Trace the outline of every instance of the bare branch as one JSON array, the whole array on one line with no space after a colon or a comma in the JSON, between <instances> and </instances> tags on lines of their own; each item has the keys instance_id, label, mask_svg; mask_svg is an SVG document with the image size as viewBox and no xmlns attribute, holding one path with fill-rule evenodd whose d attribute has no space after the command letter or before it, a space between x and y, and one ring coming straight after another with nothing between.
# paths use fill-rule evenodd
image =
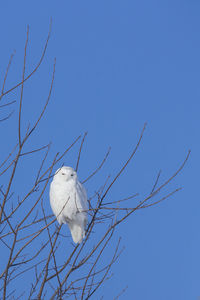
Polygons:
<instances>
[{"instance_id":1,"label":"bare branch","mask_svg":"<svg viewBox=\"0 0 200 300\"><path fill-rule=\"evenodd\" d=\"M105 156L103 160L99 166L98 168L97 166L97 169L83 181L82 180L82 184L83 184L93 177L102 167L106 161L109 154L110 154L111 148L109 148L108 151Z\"/></svg>"},{"instance_id":2,"label":"bare branch","mask_svg":"<svg viewBox=\"0 0 200 300\"><path fill-rule=\"evenodd\" d=\"M4 88L5 86L8 73L9 70L14 56L15 52L12 54L11 54L8 65L6 71L4 78L2 89L1 95L2 93L2 96L4 92ZM1 106L0 107L2 107L10 104L6 104ZM1 96L0 99L1 101ZM11 103L12 105L12 102Z\"/></svg>"},{"instance_id":3,"label":"bare branch","mask_svg":"<svg viewBox=\"0 0 200 300\"><path fill-rule=\"evenodd\" d=\"M19 147L21 147L21 118L22 102L23 97L24 81L25 75L26 59L26 55L28 42L29 34L29 26L27 26L27 36L25 45L24 54L24 62L23 67L22 80L21 89L20 100L19 109L18 126L18 131L19 143Z\"/></svg>"},{"instance_id":4,"label":"bare branch","mask_svg":"<svg viewBox=\"0 0 200 300\"><path fill-rule=\"evenodd\" d=\"M41 113L39 117L30 131L29 131L24 139L24 143L27 140L34 130L35 130L44 114L50 99L52 91L54 81L55 73L56 60L55 58L53 68L53 72L52 77L51 84L48 97L47 98L46 102Z\"/></svg>"},{"instance_id":5,"label":"bare branch","mask_svg":"<svg viewBox=\"0 0 200 300\"><path fill-rule=\"evenodd\" d=\"M81 143L80 147L77 161L76 168L75 170L78 171L78 168L80 160L81 153L84 142L87 135L87 132L85 132L85 133L81 142Z\"/></svg>"},{"instance_id":6,"label":"bare branch","mask_svg":"<svg viewBox=\"0 0 200 300\"><path fill-rule=\"evenodd\" d=\"M12 112L10 112L7 116L2 119L0 119L0 122L2 122L9 119L12 115L14 112L13 110Z\"/></svg>"},{"instance_id":7,"label":"bare branch","mask_svg":"<svg viewBox=\"0 0 200 300\"><path fill-rule=\"evenodd\" d=\"M25 153L21 153L20 156L28 155L33 153L38 152L44 149L49 148L50 144L49 142L49 144L41 147L37 149L33 150L30 151Z\"/></svg>"},{"instance_id":8,"label":"bare branch","mask_svg":"<svg viewBox=\"0 0 200 300\"><path fill-rule=\"evenodd\" d=\"M8 103L1 105L0 104L0 108L1 108L12 105L14 103L16 103L15 99L14 101L12 101Z\"/></svg>"},{"instance_id":9,"label":"bare branch","mask_svg":"<svg viewBox=\"0 0 200 300\"><path fill-rule=\"evenodd\" d=\"M52 18L50 21L50 23L49 30L45 45L40 59L36 66L33 70L28 76L24 78L24 80L20 82L13 87L8 90L7 91L2 93L0 97L0 101L2 98L2 97L11 92L17 88L25 82L37 71L41 64L43 60L46 53L47 48L51 33L52 22Z\"/></svg>"}]
</instances>

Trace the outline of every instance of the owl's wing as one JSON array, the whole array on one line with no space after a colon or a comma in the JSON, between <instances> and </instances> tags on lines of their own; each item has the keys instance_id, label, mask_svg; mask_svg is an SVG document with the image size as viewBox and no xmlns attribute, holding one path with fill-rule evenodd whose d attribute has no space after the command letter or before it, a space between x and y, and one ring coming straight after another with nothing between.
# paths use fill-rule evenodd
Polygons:
<instances>
[{"instance_id":1,"label":"owl's wing","mask_svg":"<svg viewBox=\"0 0 200 300\"><path fill-rule=\"evenodd\" d=\"M62 223L61 221L60 214L59 216L61 209L61 208L59 204L59 200L58 202L57 199L56 186L55 188L53 181L50 186L50 195L49 193L50 199L50 205L54 214L56 217L60 225Z\"/></svg>"},{"instance_id":2,"label":"owl's wing","mask_svg":"<svg viewBox=\"0 0 200 300\"><path fill-rule=\"evenodd\" d=\"M78 181L77 188L77 205L79 210L81 211L85 211L87 214L88 206L87 193L83 185L79 182Z\"/></svg>"}]
</instances>

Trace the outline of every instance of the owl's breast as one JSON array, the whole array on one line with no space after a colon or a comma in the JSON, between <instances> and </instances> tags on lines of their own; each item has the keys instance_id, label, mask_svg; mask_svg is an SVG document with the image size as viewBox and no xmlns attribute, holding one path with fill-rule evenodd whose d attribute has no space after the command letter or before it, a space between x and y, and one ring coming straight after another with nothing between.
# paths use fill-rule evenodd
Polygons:
<instances>
[{"instance_id":1,"label":"owl's breast","mask_svg":"<svg viewBox=\"0 0 200 300\"><path fill-rule=\"evenodd\" d=\"M50 203L53 211L56 216L60 216L67 218L72 219L74 214L76 214L77 210L76 203L76 189L74 184L70 182L58 183L52 182L50 188Z\"/></svg>"}]
</instances>

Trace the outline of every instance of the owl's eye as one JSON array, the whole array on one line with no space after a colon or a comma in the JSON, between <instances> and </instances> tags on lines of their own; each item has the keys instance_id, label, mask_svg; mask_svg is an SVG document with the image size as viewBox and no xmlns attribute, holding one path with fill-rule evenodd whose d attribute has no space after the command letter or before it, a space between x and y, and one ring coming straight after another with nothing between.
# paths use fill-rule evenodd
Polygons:
<instances>
[{"instance_id":1,"label":"owl's eye","mask_svg":"<svg viewBox=\"0 0 200 300\"><path fill-rule=\"evenodd\" d=\"M65 173L62 173L62 175L65 175Z\"/></svg>"},{"instance_id":2,"label":"owl's eye","mask_svg":"<svg viewBox=\"0 0 200 300\"><path fill-rule=\"evenodd\" d=\"M72 173L71 176L72 177L75 175Z\"/></svg>"}]
</instances>

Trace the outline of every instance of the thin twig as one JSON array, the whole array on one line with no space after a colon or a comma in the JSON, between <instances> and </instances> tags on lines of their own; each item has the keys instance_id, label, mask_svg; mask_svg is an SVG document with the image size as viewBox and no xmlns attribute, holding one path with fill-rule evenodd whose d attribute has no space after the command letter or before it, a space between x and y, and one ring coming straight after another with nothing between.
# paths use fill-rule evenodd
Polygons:
<instances>
[{"instance_id":1,"label":"thin twig","mask_svg":"<svg viewBox=\"0 0 200 300\"><path fill-rule=\"evenodd\" d=\"M4 90L4 89L8 73L9 70L14 56L15 52L12 54L11 54L8 65L7 66L6 72L4 78L2 89L1 95L2 94L3 96ZM6 105L2 105L1 107L2 107L10 104L4 104ZM1 99L3 97L0 97L0 101ZM11 103L12 105L12 102Z\"/></svg>"},{"instance_id":2,"label":"thin twig","mask_svg":"<svg viewBox=\"0 0 200 300\"><path fill-rule=\"evenodd\" d=\"M19 109L18 126L18 133L19 143L19 147L21 147L21 119L22 103L23 96L24 82L25 74L26 60L26 56L28 43L29 33L29 26L27 26L27 34L25 46L24 53L24 62L23 67L22 80L21 89L20 100Z\"/></svg>"},{"instance_id":3,"label":"thin twig","mask_svg":"<svg viewBox=\"0 0 200 300\"><path fill-rule=\"evenodd\" d=\"M76 173L78 171L79 161L80 163L80 158L82 150L83 145L86 137L87 136L87 132L85 132L85 133L81 142L81 143L80 147L77 161L76 167L75 171L76 169Z\"/></svg>"},{"instance_id":4,"label":"thin twig","mask_svg":"<svg viewBox=\"0 0 200 300\"><path fill-rule=\"evenodd\" d=\"M111 149L112 148L109 148L102 162L101 163L93 173L92 171L92 174L87 177L83 182L82 180L82 184L83 184L93 177L102 167L106 161L110 153Z\"/></svg>"},{"instance_id":5,"label":"thin twig","mask_svg":"<svg viewBox=\"0 0 200 300\"><path fill-rule=\"evenodd\" d=\"M41 64L44 58L47 48L51 33L52 23L52 18L50 21L49 31L48 34L44 48L44 49L41 56L39 61L36 66L30 74L26 77L25 77L23 81L21 81L17 84L5 92L4 91L2 95L1 93L0 99L0 101L2 97L9 93L17 88L25 82L37 71Z\"/></svg>"}]
</instances>

